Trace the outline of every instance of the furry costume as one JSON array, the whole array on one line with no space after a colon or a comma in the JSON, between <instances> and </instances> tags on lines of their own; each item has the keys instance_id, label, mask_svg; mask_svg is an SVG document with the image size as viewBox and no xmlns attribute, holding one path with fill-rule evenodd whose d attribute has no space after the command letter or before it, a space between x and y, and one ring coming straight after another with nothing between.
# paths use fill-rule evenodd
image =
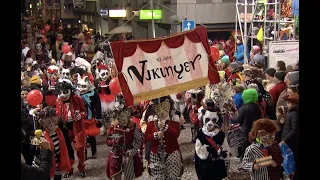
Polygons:
<instances>
[{"instance_id":1,"label":"furry costume","mask_svg":"<svg viewBox=\"0 0 320 180\"><path fill-rule=\"evenodd\" d=\"M85 105L81 97L75 94L74 91L73 85L71 81L66 79L59 79L58 84L57 82L56 87L59 91L59 95L57 101L56 110L57 116L59 116L65 125L68 129L68 136L65 135L65 139L67 138L74 143L74 147L77 153L77 156L79 161L78 168L81 173L81 176L84 177L86 176L85 172L85 163L84 165L85 158L86 138L84 121L87 117L87 113ZM68 177L74 172L72 168L64 177ZM74 161L70 156L70 162L72 166ZM69 155L74 150L68 149Z\"/></svg>"},{"instance_id":2,"label":"furry costume","mask_svg":"<svg viewBox=\"0 0 320 180\"><path fill-rule=\"evenodd\" d=\"M83 79L78 73L78 75L77 90L83 100L87 110L88 115L84 122L85 126L85 132L88 137L87 140L91 147L92 157L96 159L96 140L95 136L99 135L100 130L97 126L97 123L102 119L101 108L101 104L99 96L95 90L93 85L90 81L87 75L84 75Z\"/></svg>"},{"instance_id":3,"label":"furry costume","mask_svg":"<svg viewBox=\"0 0 320 180\"><path fill-rule=\"evenodd\" d=\"M183 173L183 167L182 158L178 142L178 138L180 134L180 122L179 124L181 114L173 110L173 103L169 96L160 98L160 106L158 103L158 99L153 100L153 105L149 106L149 111L151 112L148 118L147 128L145 134L145 139L146 143L150 143L151 148L150 156L148 159L148 170L151 180L156 179L180 179Z\"/></svg>"},{"instance_id":4,"label":"furry costume","mask_svg":"<svg viewBox=\"0 0 320 180\"><path fill-rule=\"evenodd\" d=\"M44 83L43 81L43 85L45 96L45 101L47 105L55 107L56 105L57 96L56 93L55 89L55 85L58 79L59 73L59 67L55 65L50 65L47 70L47 79Z\"/></svg>"},{"instance_id":5,"label":"furry costume","mask_svg":"<svg viewBox=\"0 0 320 180\"><path fill-rule=\"evenodd\" d=\"M139 155L138 151L141 146L142 141L140 133L136 125L130 120L132 109L130 108L125 108L121 110L114 112L113 117L118 120L114 120L108 131L107 145L112 148L108 155L106 169L106 174L109 179L114 179L121 179L122 172L127 180L131 180L142 175L143 169L142 161Z\"/></svg>"},{"instance_id":6,"label":"furry costume","mask_svg":"<svg viewBox=\"0 0 320 180\"><path fill-rule=\"evenodd\" d=\"M225 133L220 130L218 123L220 119L218 115L218 109L212 104L203 109L201 113L202 115L201 119L203 120L203 126L197 135L195 146L195 167L197 175L199 180L208 180L206 179L215 180L221 180L227 177L227 171L224 159L227 158L227 152L221 147L225 141Z\"/></svg>"},{"instance_id":7,"label":"furry costume","mask_svg":"<svg viewBox=\"0 0 320 180\"><path fill-rule=\"evenodd\" d=\"M204 97L204 93L203 90L199 89L197 90L193 89L186 92L191 94L191 98L188 100L187 101L187 112L189 116L190 120L192 124L191 126L192 142L194 143L198 132L200 127L201 127L201 123L198 118L198 110L202 105L202 101Z\"/></svg>"},{"instance_id":8,"label":"furry costume","mask_svg":"<svg viewBox=\"0 0 320 180\"><path fill-rule=\"evenodd\" d=\"M275 134L278 130L278 128L275 122L271 120L267 119L261 119L256 121L255 121L249 135L250 140L252 144L246 148L244 156L242 163L242 168L250 172L251 179L256 180L280 180L280 176L279 178L281 168L281 164L283 160L282 154L278 143L274 140ZM265 165L259 165L256 160L267 156L271 156L273 161Z\"/></svg>"},{"instance_id":9,"label":"furry costume","mask_svg":"<svg viewBox=\"0 0 320 180\"><path fill-rule=\"evenodd\" d=\"M64 137L59 127L57 126L58 122L58 118L56 115L55 109L52 107L46 107L38 113L39 118L40 118L39 122L43 127L45 129L44 133L44 137L50 144L51 150L54 151L54 155L52 159L52 167L50 175L52 178L53 176L55 180L61 180L62 178L62 172L64 172L68 171L71 167L69 159L68 152L65 141Z\"/></svg>"}]
</instances>

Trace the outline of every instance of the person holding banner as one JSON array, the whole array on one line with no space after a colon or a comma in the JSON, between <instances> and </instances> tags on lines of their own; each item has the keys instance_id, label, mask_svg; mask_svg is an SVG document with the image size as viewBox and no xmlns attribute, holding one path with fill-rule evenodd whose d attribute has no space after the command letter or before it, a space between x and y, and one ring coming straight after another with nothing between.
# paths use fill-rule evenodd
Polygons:
<instances>
[{"instance_id":1,"label":"person holding banner","mask_svg":"<svg viewBox=\"0 0 320 180\"><path fill-rule=\"evenodd\" d=\"M183 172L183 167L182 158L179 145L178 140L180 133L180 119L181 113L178 111L174 111L174 107L173 102L169 96L165 96L160 98L160 105L157 99L152 100L153 104L149 107L147 111L152 112L148 117L147 128L145 134L145 139L146 143L151 143L151 148L150 157L148 161L148 170L151 180L163 180L168 179L172 180L181 179Z\"/></svg>"}]
</instances>

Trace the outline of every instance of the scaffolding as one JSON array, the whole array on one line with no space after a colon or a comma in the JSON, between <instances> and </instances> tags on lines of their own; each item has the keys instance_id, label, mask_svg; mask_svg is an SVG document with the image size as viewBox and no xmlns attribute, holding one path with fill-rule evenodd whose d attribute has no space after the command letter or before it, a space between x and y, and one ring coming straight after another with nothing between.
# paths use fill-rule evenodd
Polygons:
<instances>
[{"instance_id":1,"label":"scaffolding","mask_svg":"<svg viewBox=\"0 0 320 180\"><path fill-rule=\"evenodd\" d=\"M238 31L240 31L240 35L244 46L244 62L248 64L247 54L246 56L248 46L247 45L250 38L252 46L254 39L257 39L257 34L261 27L263 31L263 38L260 42L263 48L263 54L268 57L268 46L269 42L284 41L289 41L295 38L295 16L287 17L282 15L283 9L282 4L280 0L237 0L236 5L237 17L236 15L235 35L238 36ZM287 27L289 23L293 28L292 36L287 34L286 38L282 39L281 28L279 27Z\"/></svg>"}]
</instances>

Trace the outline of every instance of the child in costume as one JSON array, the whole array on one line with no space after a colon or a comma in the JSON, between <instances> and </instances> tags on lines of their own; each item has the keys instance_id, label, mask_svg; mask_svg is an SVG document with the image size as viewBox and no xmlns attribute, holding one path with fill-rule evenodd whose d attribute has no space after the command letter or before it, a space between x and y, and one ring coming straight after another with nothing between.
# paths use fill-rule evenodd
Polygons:
<instances>
[{"instance_id":1,"label":"child in costume","mask_svg":"<svg viewBox=\"0 0 320 180\"><path fill-rule=\"evenodd\" d=\"M201 114L200 118L203 122L203 126L198 133L196 138L195 149L195 167L197 175L199 180L221 180L227 177L227 170L224 158L227 158L227 151L221 148L225 141L225 133L220 129L219 122L221 119L218 114L219 110L212 101L208 101L205 108L201 110Z\"/></svg>"},{"instance_id":2,"label":"child in costume","mask_svg":"<svg viewBox=\"0 0 320 180\"><path fill-rule=\"evenodd\" d=\"M195 141L195 139L199 130L200 126L201 128L201 123L198 118L198 110L202 105L202 99L204 98L204 94L203 90L199 89L193 89L186 92L191 94L191 96L190 100L187 101L187 109L190 120L192 124L191 126L192 142L193 144Z\"/></svg>"},{"instance_id":3,"label":"child in costume","mask_svg":"<svg viewBox=\"0 0 320 180\"><path fill-rule=\"evenodd\" d=\"M83 78L78 74L77 90L84 102L87 109L87 113L88 115L84 122L85 124L85 130L87 137L87 141L90 145L91 146L92 158L95 159L97 150L96 143L96 139L95 137L99 134L100 130L97 126L98 122L102 119L101 108L101 104L99 96L95 90L94 91L95 88L91 82L90 81L88 76L84 74ZM87 149L86 151L86 160L87 158Z\"/></svg>"},{"instance_id":4,"label":"child in costume","mask_svg":"<svg viewBox=\"0 0 320 180\"><path fill-rule=\"evenodd\" d=\"M281 164L283 160L282 154L279 145L275 140L275 134L278 130L277 124L273 121L268 119L260 119L255 121L251 130L249 134L249 139L253 144L249 145L245 151L244 157L242 163L242 169L250 172L251 180L280 180ZM261 158L265 157L271 158L263 163L260 163Z\"/></svg>"},{"instance_id":5,"label":"child in costume","mask_svg":"<svg viewBox=\"0 0 320 180\"><path fill-rule=\"evenodd\" d=\"M147 126L145 134L145 139L146 143L150 143L151 148L150 156L148 160L148 170L151 180L178 179L180 179L183 173L183 167L182 158L178 142L178 138L180 134L180 115L179 111L175 111L174 108L173 102L170 98L170 96L160 97L160 105L157 98L153 100L153 105L149 106L147 114L148 119Z\"/></svg>"},{"instance_id":6,"label":"child in costume","mask_svg":"<svg viewBox=\"0 0 320 180\"><path fill-rule=\"evenodd\" d=\"M143 169L142 161L138 154L138 150L140 149L142 141L140 132L136 124L130 120L132 113L132 109L124 107L124 109L120 110L114 111L113 118L115 119L108 130L107 135L107 145L112 148L108 155L106 167L106 174L109 179L120 180L123 172L126 180L131 180L142 175Z\"/></svg>"},{"instance_id":7,"label":"child in costume","mask_svg":"<svg viewBox=\"0 0 320 180\"><path fill-rule=\"evenodd\" d=\"M56 85L56 89L58 90L58 97L56 107L56 112L57 116L59 116L63 123L66 131L65 135L65 139L67 139L73 142L79 162L78 164L78 168L82 177L86 177L85 168L85 156L86 140L84 120L87 118L87 111L84 103L81 97L75 94L75 90L71 81L66 79L59 79ZM67 144L69 155L71 167L73 165L74 161L73 149ZM73 170L72 167L64 177L66 178L73 174Z\"/></svg>"},{"instance_id":8,"label":"child in costume","mask_svg":"<svg viewBox=\"0 0 320 180\"><path fill-rule=\"evenodd\" d=\"M63 172L67 172L71 167L68 154L68 150L66 146L65 140L62 132L58 126L58 117L56 116L56 112L55 108L48 106L43 109L39 112L37 113L40 119L39 118L39 123L44 129L44 137L50 144L51 148L54 153L53 159L52 162L52 167L50 175L52 177L54 177L54 180L61 180L62 178L62 174Z\"/></svg>"}]
</instances>

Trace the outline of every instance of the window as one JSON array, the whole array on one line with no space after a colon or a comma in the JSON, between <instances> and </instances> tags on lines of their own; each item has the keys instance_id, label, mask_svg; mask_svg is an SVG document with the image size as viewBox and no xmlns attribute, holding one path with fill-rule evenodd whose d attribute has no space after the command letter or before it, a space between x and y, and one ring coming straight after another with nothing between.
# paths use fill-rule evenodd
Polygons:
<instances>
[{"instance_id":1,"label":"window","mask_svg":"<svg viewBox=\"0 0 320 180\"><path fill-rule=\"evenodd\" d=\"M72 2L70 3L66 3L65 1L64 6L64 12L67 13L71 13L73 10L73 3Z\"/></svg>"}]
</instances>

